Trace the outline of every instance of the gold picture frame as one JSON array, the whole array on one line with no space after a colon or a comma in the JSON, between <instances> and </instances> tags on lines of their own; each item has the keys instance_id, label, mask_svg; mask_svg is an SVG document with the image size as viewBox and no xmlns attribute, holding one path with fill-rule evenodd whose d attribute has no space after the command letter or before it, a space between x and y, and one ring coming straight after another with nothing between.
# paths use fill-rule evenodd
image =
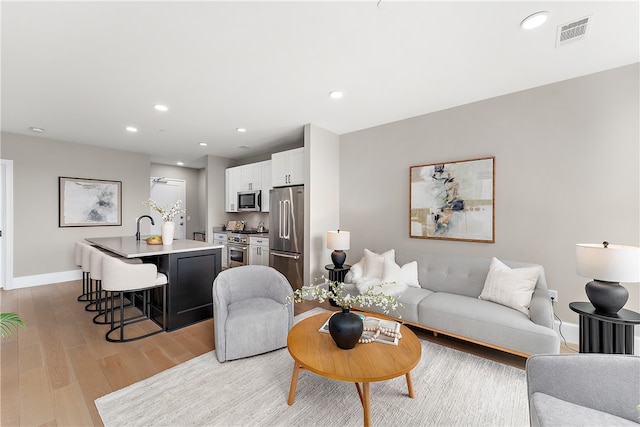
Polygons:
<instances>
[{"instance_id":1,"label":"gold picture frame","mask_svg":"<svg viewBox=\"0 0 640 427\"><path fill-rule=\"evenodd\" d=\"M409 176L410 185L409 234L411 238L418 238L444 240L454 240L472 242L495 243L495 157L483 157L467 160L426 164L410 167Z\"/></svg>"}]
</instances>

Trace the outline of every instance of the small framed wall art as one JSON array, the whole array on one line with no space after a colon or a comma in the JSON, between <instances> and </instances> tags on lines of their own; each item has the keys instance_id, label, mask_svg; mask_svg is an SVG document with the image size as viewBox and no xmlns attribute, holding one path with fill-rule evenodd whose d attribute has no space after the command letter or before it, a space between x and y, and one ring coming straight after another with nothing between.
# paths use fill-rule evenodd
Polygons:
<instances>
[{"instance_id":1,"label":"small framed wall art","mask_svg":"<svg viewBox=\"0 0 640 427\"><path fill-rule=\"evenodd\" d=\"M114 181L63 177L59 177L59 227L106 226L122 226L122 181Z\"/></svg>"},{"instance_id":2,"label":"small framed wall art","mask_svg":"<svg viewBox=\"0 0 640 427\"><path fill-rule=\"evenodd\" d=\"M434 163L410 167L410 237L417 238L495 243L495 157L481 158L443 163Z\"/></svg>"}]
</instances>

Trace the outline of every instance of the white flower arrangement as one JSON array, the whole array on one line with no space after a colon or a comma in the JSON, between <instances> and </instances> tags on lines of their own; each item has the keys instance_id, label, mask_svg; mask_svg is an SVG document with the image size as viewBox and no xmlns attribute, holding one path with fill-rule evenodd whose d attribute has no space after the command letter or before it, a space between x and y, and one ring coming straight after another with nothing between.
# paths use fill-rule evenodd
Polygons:
<instances>
[{"instance_id":1,"label":"white flower arrangement","mask_svg":"<svg viewBox=\"0 0 640 427\"><path fill-rule=\"evenodd\" d=\"M174 217L179 214L185 212L185 209L180 209L181 200L179 200L170 207L160 207L156 202L150 199L142 203L148 205L152 209L156 211L161 214L163 222L169 222L173 221Z\"/></svg>"},{"instance_id":2,"label":"white flower arrangement","mask_svg":"<svg viewBox=\"0 0 640 427\"><path fill-rule=\"evenodd\" d=\"M321 303L327 300L331 300L339 307L350 310L354 306L360 306L369 307L374 306L379 307L386 315L391 311L403 306L397 300L395 296L383 294L375 291L377 287L381 287L383 285L371 286L366 292L355 295L348 293L345 294L346 288L344 282L331 281L322 276L324 283L320 285L309 287L304 287L295 291L287 298L289 302L300 302L310 299L316 299Z\"/></svg>"}]
</instances>

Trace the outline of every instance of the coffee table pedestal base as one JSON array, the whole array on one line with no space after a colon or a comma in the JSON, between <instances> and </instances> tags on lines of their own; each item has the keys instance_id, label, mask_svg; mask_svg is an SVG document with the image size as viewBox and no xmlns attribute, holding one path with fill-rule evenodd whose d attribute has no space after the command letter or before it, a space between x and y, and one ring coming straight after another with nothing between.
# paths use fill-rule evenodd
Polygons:
<instances>
[{"instance_id":1,"label":"coffee table pedestal base","mask_svg":"<svg viewBox=\"0 0 640 427\"><path fill-rule=\"evenodd\" d=\"M371 423L370 410L370 382L363 382L361 386L361 383L354 383L363 407L364 426L369 427ZM302 367L296 362L294 362L288 402L289 407L295 403L295 395L299 372ZM415 393L410 372L405 374L406 380L407 382L408 394L410 398L415 398Z\"/></svg>"}]
</instances>

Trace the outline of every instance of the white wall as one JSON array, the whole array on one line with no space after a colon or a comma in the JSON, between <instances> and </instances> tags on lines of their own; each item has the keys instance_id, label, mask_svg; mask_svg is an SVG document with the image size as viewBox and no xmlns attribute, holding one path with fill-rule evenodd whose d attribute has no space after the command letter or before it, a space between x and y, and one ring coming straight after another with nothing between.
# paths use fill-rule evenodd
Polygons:
<instances>
[{"instance_id":1,"label":"white wall","mask_svg":"<svg viewBox=\"0 0 640 427\"><path fill-rule=\"evenodd\" d=\"M232 160L215 156L207 155L206 178L206 194L207 218L205 226L207 239L208 243L213 241L213 227L225 224L228 216L225 210L225 169L232 166Z\"/></svg>"},{"instance_id":2,"label":"white wall","mask_svg":"<svg viewBox=\"0 0 640 427\"><path fill-rule=\"evenodd\" d=\"M50 283L46 277L37 277L77 270L74 259L74 242L87 237L98 237L136 234L135 220L138 216L147 213L148 207L142 204L149 196L150 157L143 154L113 150L49 139L26 136L2 132L2 158L13 160L14 204L14 288L37 283L41 280ZM122 181L122 226L58 228L58 180L59 176ZM74 279L63 274L54 277L54 282ZM148 224L143 224L143 232L148 229Z\"/></svg>"},{"instance_id":3,"label":"white wall","mask_svg":"<svg viewBox=\"0 0 640 427\"><path fill-rule=\"evenodd\" d=\"M340 152L338 135L332 133L313 124L309 124L304 127L305 153L305 225L305 253L304 284L313 284L315 279L328 274L324 266L330 263L330 251L326 246L326 233L330 230L336 230L340 225L340 200L339 196L340 188Z\"/></svg>"},{"instance_id":4,"label":"white wall","mask_svg":"<svg viewBox=\"0 0 640 427\"><path fill-rule=\"evenodd\" d=\"M391 248L499 258L539 263L544 266L550 288L560 291L556 312L565 321L577 323L577 315L568 308L569 301L587 301L583 286L589 279L575 275L575 244L581 242L608 242L638 246L640 242L640 204L639 65L635 64L608 71L532 89L340 136L340 225L351 232L351 249L348 253L348 263L358 262L365 248L381 251ZM409 167L415 165L469 159L495 155L496 191L496 243L492 244L418 239L409 239ZM640 312L640 284L627 285L631 296L625 308Z\"/></svg>"}]
</instances>

